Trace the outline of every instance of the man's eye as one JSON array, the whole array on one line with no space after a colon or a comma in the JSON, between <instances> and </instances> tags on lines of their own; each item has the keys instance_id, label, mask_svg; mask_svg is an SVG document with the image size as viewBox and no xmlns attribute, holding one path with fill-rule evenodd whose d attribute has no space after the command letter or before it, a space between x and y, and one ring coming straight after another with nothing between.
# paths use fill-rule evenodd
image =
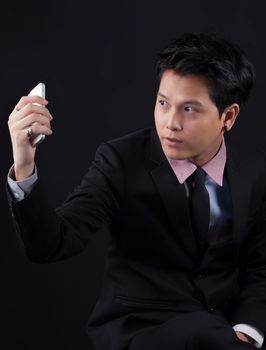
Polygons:
<instances>
[{"instance_id":1,"label":"man's eye","mask_svg":"<svg viewBox=\"0 0 266 350\"><path fill-rule=\"evenodd\" d=\"M187 112L192 112L193 110L194 109L190 106L187 106L183 109Z\"/></svg>"},{"instance_id":2,"label":"man's eye","mask_svg":"<svg viewBox=\"0 0 266 350\"><path fill-rule=\"evenodd\" d=\"M162 107L166 107L167 104L166 101L162 100L159 100L159 105L160 103Z\"/></svg>"}]
</instances>

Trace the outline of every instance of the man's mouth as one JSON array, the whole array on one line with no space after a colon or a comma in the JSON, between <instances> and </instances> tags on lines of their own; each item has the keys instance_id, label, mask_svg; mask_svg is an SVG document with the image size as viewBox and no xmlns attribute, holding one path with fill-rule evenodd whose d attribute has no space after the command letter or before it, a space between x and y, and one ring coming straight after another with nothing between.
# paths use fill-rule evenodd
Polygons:
<instances>
[{"instance_id":1,"label":"man's mouth","mask_svg":"<svg viewBox=\"0 0 266 350\"><path fill-rule=\"evenodd\" d=\"M177 143L181 143L184 141L176 138L165 137L165 141L166 140L170 143L174 143L172 144Z\"/></svg>"}]
</instances>

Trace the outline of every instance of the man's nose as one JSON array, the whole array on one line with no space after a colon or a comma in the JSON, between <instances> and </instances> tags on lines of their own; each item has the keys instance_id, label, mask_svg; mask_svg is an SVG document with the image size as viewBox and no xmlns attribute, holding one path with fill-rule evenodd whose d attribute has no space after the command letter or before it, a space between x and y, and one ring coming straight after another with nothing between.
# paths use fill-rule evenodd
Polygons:
<instances>
[{"instance_id":1,"label":"man's nose","mask_svg":"<svg viewBox=\"0 0 266 350\"><path fill-rule=\"evenodd\" d=\"M179 118L174 115L173 115L171 116L170 116L167 122L167 126L166 127L171 130L174 131L179 131L183 129L182 125L179 119Z\"/></svg>"}]
</instances>

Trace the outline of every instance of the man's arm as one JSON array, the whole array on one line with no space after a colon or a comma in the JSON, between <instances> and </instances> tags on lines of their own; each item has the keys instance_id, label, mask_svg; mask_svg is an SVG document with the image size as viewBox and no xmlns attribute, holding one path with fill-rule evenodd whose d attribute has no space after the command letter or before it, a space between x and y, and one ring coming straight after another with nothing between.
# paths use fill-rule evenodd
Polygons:
<instances>
[{"instance_id":1,"label":"man's arm","mask_svg":"<svg viewBox=\"0 0 266 350\"><path fill-rule=\"evenodd\" d=\"M265 192L266 164L265 160L256 168L257 180L255 186L261 186L260 192L265 195L255 214L249 218L249 233L240 249L238 263L239 270L238 283L238 291L230 316L230 323L233 325L242 324L251 325L264 334L266 330L266 197Z\"/></svg>"},{"instance_id":2,"label":"man's arm","mask_svg":"<svg viewBox=\"0 0 266 350\"><path fill-rule=\"evenodd\" d=\"M27 254L32 261L41 263L52 262L65 259L83 251L95 232L104 227L109 225L113 217L120 209L124 194L124 170L122 161L117 151L108 143L102 143L96 151L95 158L88 171L82 179L81 183L70 193L62 204L55 209L51 205L41 183L40 178L36 183L31 193L19 202L14 202L8 190L7 192L9 205L15 229L22 240Z\"/></svg>"},{"instance_id":3,"label":"man's arm","mask_svg":"<svg viewBox=\"0 0 266 350\"><path fill-rule=\"evenodd\" d=\"M119 211L124 191L124 173L122 161L118 151L109 143L103 143L98 148L91 166L81 182L59 207L54 209L47 197L43 187L40 183L40 179L35 183L30 194L20 201L15 201L7 183L6 188L10 211L15 230L23 243L27 254L33 261L42 263L65 259L82 251L94 233L110 223L114 215ZM30 126L31 134L36 135L40 134L52 135L51 122L53 118L46 106L48 101L38 96L23 96L19 101L9 116L8 123L12 144L15 178L17 180L24 180L30 177L34 172L36 147L31 144L31 139L26 131Z\"/></svg>"}]
</instances>

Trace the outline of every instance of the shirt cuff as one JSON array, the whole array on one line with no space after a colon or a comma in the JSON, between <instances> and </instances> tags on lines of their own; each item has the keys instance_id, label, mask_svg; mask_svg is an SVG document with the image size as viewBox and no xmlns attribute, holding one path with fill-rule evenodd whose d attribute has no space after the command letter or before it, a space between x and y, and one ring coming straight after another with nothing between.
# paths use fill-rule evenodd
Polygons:
<instances>
[{"instance_id":1,"label":"shirt cuff","mask_svg":"<svg viewBox=\"0 0 266 350\"><path fill-rule=\"evenodd\" d=\"M264 340L264 333L253 326L246 324L237 324L233 326L233 328L235 331L239 331L244 333L254 339L254 346L258 348L261 348Z\"/></svg>"},{"instance_id":2,"label":"shirt cuff","mask_svg":"<svg viewBox=\"0 0 266 350\"><path fill-rule=\"evenodd\" d=\"M36 163L35 165L33 174L29 177L23 180L16 181L15 178L14 169L14 165L10 168L8 173L7 180L9 188L15 202L23 200L32 190L38 179Z\"/></svg>"}]
</instances>

